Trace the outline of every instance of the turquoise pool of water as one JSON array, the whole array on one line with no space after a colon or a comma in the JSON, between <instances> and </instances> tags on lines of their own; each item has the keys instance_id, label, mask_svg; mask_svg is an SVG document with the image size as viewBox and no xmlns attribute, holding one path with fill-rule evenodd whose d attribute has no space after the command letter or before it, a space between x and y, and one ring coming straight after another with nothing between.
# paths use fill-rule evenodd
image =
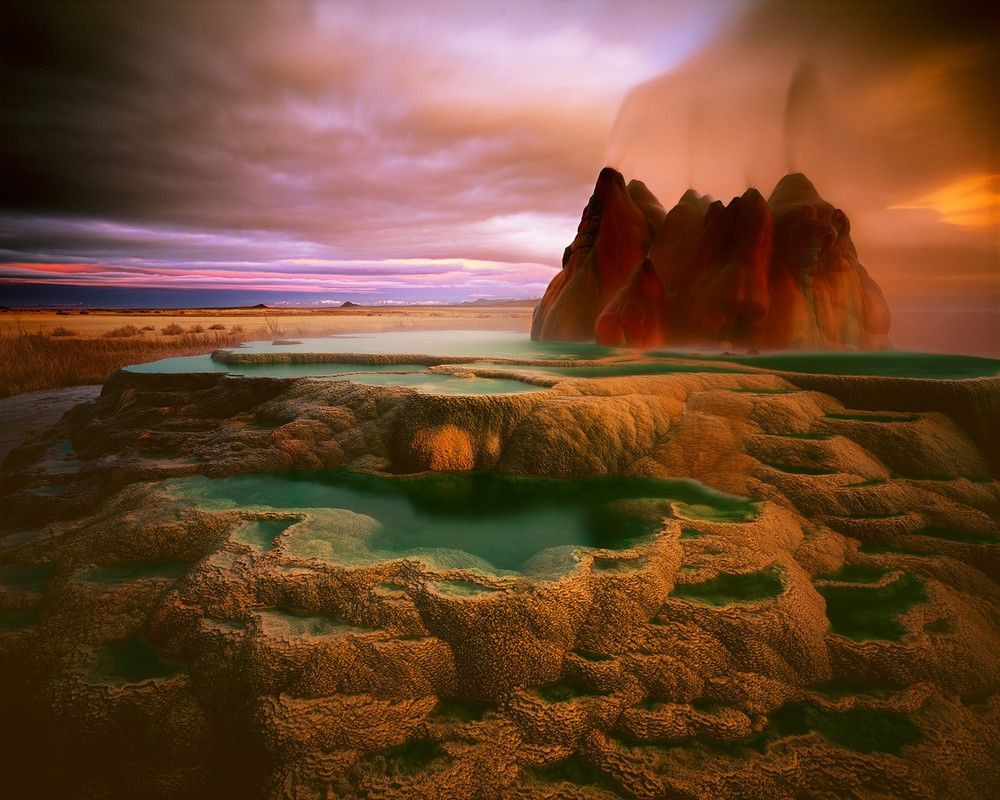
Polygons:
<instances>
[{"instance_id":1,"label":"turquoise pool of water","mask_svg":"<svg viewBox=\"0 0 1000 800\"><path fill-rule=\"evenodd\" d=\"M506 367L491 363L491 359L539 360L552 361L552 365L524 365L517 369L559 377L605 377L668 374L682 372L740 372L735 365L807 373L958 379L1000 375L1000 359L971 356L891 351L861 352L795 352L752 355L705 354L680 351L648 351L642 354L586 343L535 342L523 333L490 331L449 330L365 333L301 339L285 345L267 341L248 342L232 350L238 354L341 354L345 357L392 354L406 354L459 359L477 356L476 367ZM431 394L500 394L535 391L541 388L515 379L466 377L429 372L420 364L306 363L267 362L226 365L206 355L168 358L127 368L142 373L226 373L239 376L284 377L311 377L330 380L342 380L371 385L411 387ZM563 360L593 360L615 355L633 357L637 360L584 366L559 364Z\"/></svg>"},{"instance_id":2,"label":"turquoise pool of water","mask_svg":"<svg viewBox=\"0 0 1000 800\"><path fill-rule=\"evenodd\" d=\"M290 345L276 345L269 341L248 342L238 348L240 352L255 353L345 353L360 354L383 353L405 353L435 356L481 356L490 358L541 359L590 359L615 354L615 349L590 343L539 342L531 340L527 333L475 330L438 330L434 331L400 331L348 334L316 338L303 338Z\"/></svg>"},{"instance_id":3,"label":"turquoise pool of water","mask_svg":"<svg viewBox=\"0 0 1000 800\"><path fill-rule=\"evenodd\" d=\"M962 355L883 350L859 352L796 352L766 353L758 355L710 355L697 357L706 360L720 360L762 368L805 373L905 377L944 379L960 379L1000 375L1000 359ZM692 357L690 353L671 351L649 351L647 356L683 358Z\"/></svg>"},{"instance_id":4,"label":"turquoise pool of water","mask_svg":"<svg viewBox=\"0 0 1000 800\"><path fill-rule=\"evenodd\" d=\"M130 371L145 373L224 373L235 376L247 376L283 378L311 377L319 380L346 381L368 385L411 387L427 393L455 395L476 394L500 394L539 391L545 388L513 379L485 378L430 372L422 365L391 364L311 363L269 363L228 365L214 361L209 355L170 358L129 367Z\"/></svg>"},{"instance_id":5,"label":"turquoise pool of water","mask_svg":"<svg viewBox=\"0 0 1000 800\"><path fill-rule=\"evenodd\" d=\"M664 517L670 514L668 501L683 501L694 507L741 516L751 515L754 507L745 499L716 492L693 481L609 477L574 479L545 479L481 473L430 473L413 476L391 477L341 471L278 473L215 479L198 476L171 480L166 487L174 496L205 509L239 508L300 511L306 519L287 531L282 541L287 554L348 565L371 564L405 557L419 558L440 567L464 567L490 574L523 573L557 575L570 571L577 565L573 555L578 548L624 549L649 541L659 532Z\"/></svg>"}]
</instances>

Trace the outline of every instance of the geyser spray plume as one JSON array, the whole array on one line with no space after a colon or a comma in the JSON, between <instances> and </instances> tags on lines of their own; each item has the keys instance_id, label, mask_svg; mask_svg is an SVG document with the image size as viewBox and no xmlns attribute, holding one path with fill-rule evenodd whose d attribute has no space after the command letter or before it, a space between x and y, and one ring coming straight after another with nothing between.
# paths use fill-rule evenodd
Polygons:
<instances>
[{"instance_id":1,"label":"geyser spray plume","mask_svg":"<svg viewBox=\"0 0 1000 800\"><path fill-rule=\"evenodd\" d=\"M807 131L811 124L814 130L823 130L822 119L823 114L822 93L816 65L810 60L803 60L792 76L787 91L784 116L784 153L787 173L803 170L802 151Z\"/></svg>"}]
</instances>

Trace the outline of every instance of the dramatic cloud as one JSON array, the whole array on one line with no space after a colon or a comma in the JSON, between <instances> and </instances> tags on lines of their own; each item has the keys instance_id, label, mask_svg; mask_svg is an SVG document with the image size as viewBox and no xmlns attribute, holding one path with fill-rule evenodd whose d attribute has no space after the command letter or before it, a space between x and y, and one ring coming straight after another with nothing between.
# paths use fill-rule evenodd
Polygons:
<instances>
[{"instance_id":1,"label":"dramatic cloud","mask_svg":"<svg viewBox=\"0 0 1000 800\"><path fill-rule=\"evenodd\" d=\"M603 159L610 125L628 88L689 57L739 3L637 3L625 8L613 3L480 4L474 3L29 3L6 5L2 46L5 158L2 170L1 275L21 281L64 279L83 282L82 273L60 271L59 265L81 261L108 267L88 274L93 281L217 285L242 273L241 285L269 286L268 267L303 258L321 264L305 291L335 291L364 283L407 298L408 275L436 275L448 297L482 294L484 285L500 297L537 296L558 265ZM479 263L493 264L487 277Z\"/></svg>"},{"instance_id":2,"label":"dramatic cloud","mask_svg":"<svg viewBox=\"0 0 1000 800\"><path fill-rule=\"evenodd\" d=\"M448 300L539 296L572 238L597 172L606 160L649 185L667 205L691 184L725 200L752 183L766 192L789 167L808 172L826 197L849 213L862 260L886 290L905 339L905 311L939 304L994 310L1000 303L996 11L968 0L746 0L676 0L516 3L454 2L32 2L0 6L2 172L0 176L0 293L53 284L90 291L102 286L284 291L309 300Z\"/></svg>"}]
</instances>

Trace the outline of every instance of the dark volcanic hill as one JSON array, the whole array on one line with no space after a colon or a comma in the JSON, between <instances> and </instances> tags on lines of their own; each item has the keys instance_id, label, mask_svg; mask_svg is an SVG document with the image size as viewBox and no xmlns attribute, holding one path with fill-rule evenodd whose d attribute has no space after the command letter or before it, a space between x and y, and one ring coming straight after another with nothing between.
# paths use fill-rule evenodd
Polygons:
<instances>
[{"instance_id":1,"label":"dark volcanic hill","mask_svg":"<svg viewBox=\"0 0 1000 800\"><path fill-rule=\"evenodd\" d=\"M633 347L714 345L727 349L870 349L888 347L889 312L881 291L858 260L846 214L821 198L812 183L800 172L783 177L767 200L753 187L727 205L689 190L667 214L646 186L635 179L629 183L613 168L602 169L574 240L564 253L563 267L550 284L533 317L532 338L548 340L595 340L602 344Z\"/></svg>"}]
</instances>

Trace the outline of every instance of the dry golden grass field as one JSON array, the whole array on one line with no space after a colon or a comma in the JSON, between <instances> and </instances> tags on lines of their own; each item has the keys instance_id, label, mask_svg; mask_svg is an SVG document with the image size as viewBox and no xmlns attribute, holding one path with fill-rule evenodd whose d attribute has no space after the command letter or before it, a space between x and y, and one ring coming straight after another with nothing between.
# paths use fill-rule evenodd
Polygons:
<instances>
[{"instance_id":1,"label":"dry golden grass field","mask_svg":"<svg viewBox=\"0 0 1000 800\"><path fill-rule=\"evenodd\" d=\"M366 307L327 309L281 309L257 308L161 310L7 310L0 313L0 397L28 391L102 382L114 371L126 365L150 361L169 356L202 354L243 341L388 330L483 329L529 331L532 303L495 305Z\"/></svg>"}]
</instances>

